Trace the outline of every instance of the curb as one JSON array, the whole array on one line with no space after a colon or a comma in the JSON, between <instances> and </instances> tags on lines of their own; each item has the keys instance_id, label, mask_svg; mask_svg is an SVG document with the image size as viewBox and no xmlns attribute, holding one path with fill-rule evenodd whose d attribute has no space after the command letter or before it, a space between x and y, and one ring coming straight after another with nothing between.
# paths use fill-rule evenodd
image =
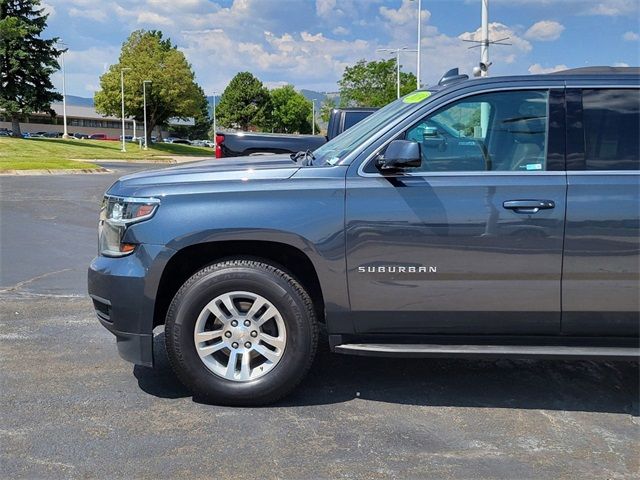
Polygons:
<instances>
[{"instance_id":1,"label":"curb","mask_svg":"<svg viewBox=\"0 0 640 480\"><path fill-rule=\"evenodd\" d=\"M22 170L0 170L0 176L25 176L48 175L84 174L99 174L112 173L111 170L101 167L93 169L44 169Z\"/></svg>"},{"instance_id":2,"label":"curb","mask_svg":"<svg viewBox=\"0 0 640 480\"><path fill-rule=\"evenodd\" d=\"M99 163L120 163L127 164L131 163L152 164L158 164L160 165L165 164L169 165L177 163L175 160L170 157L158 157L158 160L150 159L136 159L132 160L120 159L71 159L71 160L80 162Z\"/></svg>"}]
</instances>

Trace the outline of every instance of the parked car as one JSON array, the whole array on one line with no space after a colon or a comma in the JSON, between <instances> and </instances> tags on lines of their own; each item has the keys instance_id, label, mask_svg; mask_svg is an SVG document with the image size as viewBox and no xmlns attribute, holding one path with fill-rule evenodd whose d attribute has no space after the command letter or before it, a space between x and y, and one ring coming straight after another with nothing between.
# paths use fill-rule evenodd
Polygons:
<instances>
[{"instance_id":1,"label":"parked car","mask_svg":"<svg viewBox=\"0 0 640 480\"><path fill-rule=\"evenodd\" d=\"M88 139L95 140L108 140L108 136L106 134L102 133L96 133L89 135Z\"/></svg>"},{"instance_id":2,"label":"parked car","mask_svg":"<svg viewBox=\"0 0 640 480\"><path fill-rule=\"evenodd\" d=\"M89 134L81 133L74 133L72 136L77 139L87 139L91 136Z\"/></svg>"},{"instance_id":3,"label":"parked car","mask_svg":"<svg viewBox=\"0 0 640 480\"><path fill-rule=\"evenodd\" d=\"M139 365L153 366L153 329L163 324L169 360L179 379L198 397L222 404L251 405L271 403L294 389L311 367L322 325L332 352L358 355L416 357L501 357L627 360L639 359L640 203L640 68L585 68L553 74L470 79L453 69L436 86L403 96L314 151L290 159L289 155L209 161L124 176L107 190L99 217L99 253L89 267L88 287L99 321L116 336L120 356Z\"/></svg>"},{"instance_id":4,"label":"parked car","mask_svg":"<svg viewBox=\"0 0 640 480\"><path fill-rule=\"evenodd\" d=\"M217 132L216 137L216 158L271 154L296 153L300 151L314 150L376 111L376 108L350 108L348 109L332 109L326 137L315 135L302 135L238 132Z\"/></svg>"},{"instance_id":5,"label":"parked car","mask_svg":"<svg viewBox=\"0 0 640 480\"><path fill-rule=\"evenodd\" d=\"M213 148L215 146L214 142L213 142L209 140L191 140L191 145L196 146Z\"/></svg>"},{"instance_id":6,"label":"parked car","mask_svg":"<svg viewBox=\"0 0 640 480\"><path fill-rule=\"evenodd\" d=\"M7 137L11 136L13 131L5 128L0 128L0 136Z\"/></svg>"},{"instance_id":7,"label":"parked car","mask_svg":"<svg viewBox=\"0 0 640 480\"><path fill-rule=\"evenodd\" d=\"M189 145L192 143L188 140L186 139L177 138L173 137L168 137L162 140L165 143L186 144Z\"/></svg>"}]
</instances>

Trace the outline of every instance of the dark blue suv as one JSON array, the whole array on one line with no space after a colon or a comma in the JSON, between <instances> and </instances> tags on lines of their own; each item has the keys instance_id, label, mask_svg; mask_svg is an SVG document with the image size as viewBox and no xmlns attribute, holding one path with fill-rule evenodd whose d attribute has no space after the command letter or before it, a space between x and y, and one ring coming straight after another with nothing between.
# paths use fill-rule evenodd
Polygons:
<instances>
[{"instance_id":1,"label":"dark blue suv","mask_svg":"<svg viewBox=\"0 0 640 480\"><path fill-rule=\"evenodd\" d=\"M414 92L392 103L314 151L296 155L215 160L123 177L106 192L100 216L100 251L89 269L89 290L100 322L116 336L120 356L135 363L153 366L153 328L164 325L168 357L179 378L197 395L224 404L264 404L282 397L298 384L312 364L320 330L326 332L332 351L362 355L516 357L638 359L639 324L640 208L640 77L638 68L577 69L550 75L469 79L452 71L435 87Z\"/></svg>"}]
</instances>

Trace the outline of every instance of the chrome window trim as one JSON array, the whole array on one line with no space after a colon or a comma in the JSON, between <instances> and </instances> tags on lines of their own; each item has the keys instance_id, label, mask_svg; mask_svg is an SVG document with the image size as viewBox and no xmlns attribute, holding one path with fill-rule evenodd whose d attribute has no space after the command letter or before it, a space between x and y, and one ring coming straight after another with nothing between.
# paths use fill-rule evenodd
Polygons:
<instances>
[{"instance_id":1,"label":"chrome window trim","mask_svg":"<svg viewBox=\"0 0 640 480\"><path fill-rule=\"evenodd\" d=\"M640 170L568 170L566 173L569 175L585 176L600 175L608 175L612 176L625 175L640 175Z\"/></svg>"},{"instance_id":2,"label":"chrome window trim","mask_svg":"<svg viewBox=\"0 0 640 480\"><path fill-rule=\"evenodd\" d=\"M394 177L392 178L415 177L442 177L495 176L564 176L568 173L565 171L462 171L458 172L426 172L422 173L416 172L408 172L401 174L385 175L378 173L358 172L360 177L367 178L375 177L384 178Z\"/></svg>"},{"instance_id":3,"label":"chrome window trim","mask_svg":"<svg viewBox=\"0 0 640 480\"><path fill-rule=\"evenodd\" d=\"M432 108L420 115L424 117L439 109L463 99L471 96L502 91L542 90L563 89L567 88L564 83L559 83L555 85L532 85L490 88L468 92L450 99L436 107ZM438 174L437 176L461 176L456 174L469 175L505 174L512 175L540 175L544 173L551 174L559 173L564 175L567 172L561 171L533 171L529 172L491 171L479 171L477 172L428 172L420 174L412 173L408 173L400 176L412 176L423 177ZM393 137L386 141L366 158L359 166L356 174L361 177L389 177L378 173L372 173L364 172L364 168L372 161L379 151L388 145L395 138ZM349 158L355 151L345 158ZM357 150L363 150L359 146ZM406 117L403 121L407 121Z\"/></svg>"},{"instance_id":4,"label":"chrome window trim","mask_svg":"<svg viewBox=\"0 0 640 480\"><path fill-rule=\"evenodd\" d=\"M607 84L573 84L567 81L566 88L569 89L597 89L602 88L625 89L640 89L640 83L628 84L630 85L620 84L613 85Z\"/></svg>"}]
</instances>

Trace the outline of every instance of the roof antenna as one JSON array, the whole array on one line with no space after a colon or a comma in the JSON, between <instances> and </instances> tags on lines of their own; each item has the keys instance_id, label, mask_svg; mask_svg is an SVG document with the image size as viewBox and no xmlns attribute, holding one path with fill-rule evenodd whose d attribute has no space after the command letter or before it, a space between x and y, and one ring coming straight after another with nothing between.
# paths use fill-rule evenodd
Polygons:
<instances>
[{"instance_id":1,"label":"roof antenna","mask_svg":"<svg viewBox=\"0 0 640 480\"><path fill-rule=\"evenodd\" d=\"M473 68L473 76L478 77L484 77L488 75L489 67L493 64L489 60L489 44L502 45L511 45L511 43L505 43L504 41L509 39L509 37L505 37L494 41L489 41L488 20L488 4L489 0L481 0L481 31L482 37L481 41L469 39L462 40L464 41L478 44L468 48L473 48L480 47L481 51L481 59L479 65Z\"/></svg>"}]
</instances>

